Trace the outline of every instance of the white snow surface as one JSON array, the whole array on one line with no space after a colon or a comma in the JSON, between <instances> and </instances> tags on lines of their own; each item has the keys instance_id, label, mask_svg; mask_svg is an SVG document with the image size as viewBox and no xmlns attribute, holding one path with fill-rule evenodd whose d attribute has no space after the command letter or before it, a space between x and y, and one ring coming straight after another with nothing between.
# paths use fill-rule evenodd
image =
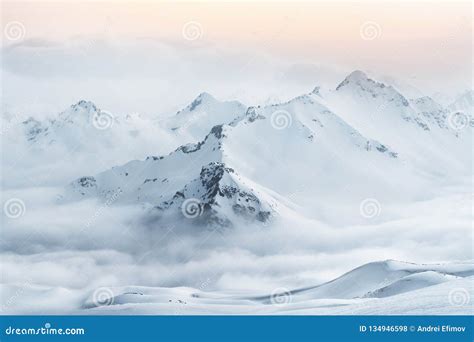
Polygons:
<instances>
[{"instance_id":1,"label":"white snow surface","mask_svg":"<svg viewBox=\"0 0 474 342\"><path fill-rule=\"evenodd\" d=\"M290 290L282 288L277 289L271 293L260 293L248 291L228 291L210 292L200 289L185 287L165 288L137 286L129 286L94 289L88 293L67 290L30 286L26 290L20 286L2 285L2 293L12 296L21 291L23 301L12 308L8 308L7 313L54 313L107 315L160 314L188 315L211 314L265 315L272 314L283 315L388 314L445 314L450 315L457 314L470 315L473 311L470 299L474 292L474 267L473 263L425 264L415 264L390 260L363 265L331 281L311 287ZM66 302L67 310L63 310Z\"/></svg>"}]
</instances>

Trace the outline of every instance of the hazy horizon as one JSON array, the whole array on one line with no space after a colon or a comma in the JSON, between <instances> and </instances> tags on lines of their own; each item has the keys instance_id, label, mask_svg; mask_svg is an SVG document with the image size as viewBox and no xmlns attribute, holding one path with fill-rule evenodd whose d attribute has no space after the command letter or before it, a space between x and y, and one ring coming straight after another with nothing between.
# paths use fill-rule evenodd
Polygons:
<instances>
[{"instance_id":1,"label":"hazy horizon","mask_svg":"<svg viewBox=\"0 0 474 342\"><path fill-rule=\"evenodd\" d=\"M185 105L201 92L207 91L222 99L235 99L248 104L283 101L300 94L311 91L314 86L334 87L352 70L359 69L380 80L398 86L406 96L434 95L442 102L472 88L472 42L471 19L472 7L470 2L311 2L291 3L277 2L243 3L125 2L57 2L4 2L2 6L3 32L2 39L3 111L26 115L54 114L81 99L88 99L111 111L144 113L152 115L169 114Z\"/></svg>"}]
</instances>

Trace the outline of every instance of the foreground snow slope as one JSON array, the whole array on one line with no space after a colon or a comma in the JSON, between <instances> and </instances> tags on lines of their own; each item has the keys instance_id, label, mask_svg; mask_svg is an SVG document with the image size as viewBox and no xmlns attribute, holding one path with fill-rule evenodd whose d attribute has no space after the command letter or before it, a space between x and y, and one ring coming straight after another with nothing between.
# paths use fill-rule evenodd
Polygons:
<instances>
[{"instance_id":1,"label":"foreground snow slope","mask_svg":"<svg viewBox=\"0 0 474 342\"><path fill-rule=\"evenodd\" d=\"M334 280L314 287L292 290L281 288L275 289L270 295L210 293L188 288L168 289L138 288L133 287L118 289L112 305L99 307L88 298L83 306L87 308L98 307L93 312L103 311L109 313L113 312L120 313L148 311L148 304L159 310L157 304L161 303L173 307L175 312L185 314L204 313L275 314L346 314L350 313L399 314L472 314L472 305L470 298L474 291L474 263L426 264L416 264L387 260L389 261L369 263L353 270Z\"/></svg>"},{"instance_id":2,"label":"foreground snow slope","mask_svg":"<svg viewBox=\"0 0 474 342\"><path fill-rule=\"evenodd\" d=\"M270 294L262 294L247 292L214 292L185 287L169 288L161 288L134 286L90 289L89 294L61 288L36 287L30 284L26 287L16 286L2 286L2 291L6 296L22 291L22 302L17 301L15 307L7 308L6 313L26 310L33 313L37 310L44 312L67 312L77 314L314 314L318 315L347 314L472 314L472 302L471 298L474 294L474 262L440 264L414 264L389 260L387 261L370 263L357 268L332 281L317 286L293 290L277 288Z\"/></svg>"}]
</instances>

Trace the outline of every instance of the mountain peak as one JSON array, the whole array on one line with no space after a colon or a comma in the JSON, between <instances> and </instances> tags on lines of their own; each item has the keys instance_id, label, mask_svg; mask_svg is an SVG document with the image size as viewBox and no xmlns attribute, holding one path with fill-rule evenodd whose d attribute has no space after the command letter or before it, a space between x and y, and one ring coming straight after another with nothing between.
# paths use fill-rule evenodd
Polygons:
<instances>
[{"instance_id":1,"label":"mountain peak","mask_svg":"<svg viewBox=\"0 0 474 342\"><path fill-rule=\"evenodd\" d=\"M97 111L97 106L91 101L81 100L75 104L72 105L71 108L77 111L78 109L89 111Z\"/></svg>"},{"instance_id":2,"label":"mountain peak","mask_svg":"<svg viewBox=\"0 0 474 342\"><path fill-rule=\"evenodd\" d=\"M320 86L316 86L316 88L315 86L311 93L312 94L316 95L320 95L320 91L321 87Z\"/></svg>"},{"instance_id":3,"label":"mountain peak","mask_svg":"<svg viewBox=\"0 0 474 342\"><path fill-rule=\"evenodd\" d=\"M392 86L388 86L381 82L376 81L370 78L363 72L358 69L350 74L337 86L336 91L345 91L354 92L362 96L369 96L373 98L384 98L390 102L394 101L399 105L405 107L409 106L408 100Z\"/></svg>"},{"instance_id":4,"label":"mountain peak","mask_svg":"<svg viewBox=\"0 0 474 342\"><path fill-rule=\"evenodd\" d=\"M258 119L265 119L265 117L257 112L257 108L253 106L252 106L247 109L245 116L248 120L249 122L253 122Z\"/></svg>"},{"instance_id":5,"label":"mountain peak","mask_svg":"<svg viewBox=\"0 0 474 342\"><path fill-rule=\"evenodd\" d=\"M181 110L176 113L179 114L186 111L188 112L192 112L193 111L204 103L211 102L217 102L217 100L210 94L206 92L202 92L184 109Z\"/></svg>"},{"instance_id":6,"label":"mountain peak","mask_svg":"<svg viewBox=\"0 0 474 342\"><path fill-rule=\"evenodd\" d=\"M349 84L359 84L357 85L363 84L367 82L370 82L377 83L369 78L368 78L367 74L362 71L358 70L356 70L352 72L337 86L336 90L338 90L343 87Z\"/></svg>"},{"instance_id":7,"label":"mountain peak","mask_svg":"<svg viewBox=\"0 0 474 342\"><path fill-rule=\"evenodd\" d=\"M201 92L198 96L197 98L199 99L206 100L215 100L215 99L210 93L206 92Z\"/></svg>"},{"instance_id":8,"label":"mountain peak","mask_svg":"<svg viewBox=\"0 0 474 342\"><path fill-rule=\"evenodd\" d=\"M354 81L366 80L369 78L366 73L360 70L356 70L352 72L346 77L346 79Z\"/></svg>"},{"instance_id":9,"label":"mountain peak","mask_svg":"<svg viewBox=\"0 0 474 342\"><path fill-rule=\"evenodd\" d=\"M75 104L71 105L68 109L62 112L58 116L59 122L66 122L70 123L79 122L90 122L92 116L96 114L102 112L92 101L81 100Z\"/></svg>"}]
</instances>

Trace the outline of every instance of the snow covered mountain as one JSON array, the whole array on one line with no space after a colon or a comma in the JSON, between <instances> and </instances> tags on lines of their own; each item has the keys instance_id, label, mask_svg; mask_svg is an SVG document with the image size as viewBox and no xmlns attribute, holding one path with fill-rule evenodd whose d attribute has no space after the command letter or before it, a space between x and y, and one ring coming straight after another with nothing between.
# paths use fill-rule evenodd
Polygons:
<instances>
[{"instance_id":1,"label":"snow covered mountain","mask_svg":"<svg viewBox=\"0 0 474 342\"><path fill-rule=\"evenodd\" d=\"M163 126L174 132L182 142L190 142L202 140L207 134L212 127L221 124L226 124L245 113L247 107L237 101L219 101L207 92L202 93L186 107L178 112L173 116L163 121Z\"/></svg>"},{"instance_id":2,"label":"snow covered mountain","mask_svg":"<svg viewBox=\"0 0 474 342\"><path fill-rule=\"evenodd\" d=\"M443 129L448 129L448 124L447 119L448 113L446 109L445 109L431 98L427 96L409 100L411 105L412 105L416 112L418 116L422 118L418 120L423 129L430 130L432 125L436 125Z\"/></svg>"},{"instance_id":3,"label":"snow covered mountain","mask_svg":"<svg viewBox=\"0 0 474 342\"><path fill-rule=\"evenodd\" d=\"M158 127L150 128L150 120L143 118L138 114L116 115L98 108L93 102L82 100L68 108L53 118L40 121L30 118L22 123L26 139L35 149L48 148L62 148L68 151L96 151L100 149L112 150L118 147L140 144L145 145L154 142L149 138L158 134ZM166 136L160 134L161 144L166 143Z\"/></svg>"},{"instance_id":4,"label":"snow covered mountain","mask_svg":"<svg viewBox=\"0 0 474 342\"><path fill-rule=\"evenodd\" d=\"M200 142L182 145L167 156L150 156L143 160L135 160L94 176L81 177L69 185L64 198L69 199L96 197L127 203L139 203L154 207L156 216L165 217L171 215L200 217L192 222L218 226L231 226L240 218L265 222L275 216L295 215L290 196L296 191L306 194L308 210L312 200L343 201L352 198L375 198L392 200L411 200L428 195L436 181L448 175L456 175L469 169L465 159L472 154L467 133L459 134L449 127L447 110L428 97L408 100L394 88L370 79L363 72L354 71L333 91L322 91L318 88L308 94L297 97L285 103L246 108L238 102L221 102L204 93L165 123L174 131L179 132L180 139L201 136L206 129L210 130ZM193 212L188 215L186 205L191 203Z\"/></svg>"},{"instance_id":5,"label":"snow covered mountain","mask_svg":"<svg viewBox=\"0 0 474 342\"><path fill-rule=\"evenodd\" d=\"M398 197L398 186L410 179L419 186L424 184L390 147L378 141L365 137L319 102L319 94L313 93L296 98L286 103L261 107L249 107L245 113L226 125L222 124L213 127L204 140L194 144L183 145L167 156L151 156L141 161L136 160L94 176L82 177L68 187L65 198L70 199L97 196L106 200L113 196L118 202L133 203L145 203L154 207L163 216L173 213L186 217L186 204L194 202L199 220L194 221L213 225L230 226L238 218L242 218L266 222L276 211L278 215L291 215L291 205L285 197L303 184L308 195L335 200L353 196L367 196L367 183L371 184L370 194L383 197L390 194Z\"/></svg>"},{"instance_id":6,"label":"snow covered mountain","mask_svg":"<svg viewBox=\"0 0 474 342\"><path fill-rule=\"evenodd\" d=\"M175 140L171 133L153 124L151 119L146 118L137 113L127 114L113 114L100 108L90 101L81 100L60 113L41 120L35 119L31 117L25 120L19 120L15 118L3 122L2 142L6 147L3 154L4 167L8 170L10 167L18 169L18 162L22 162L21 173L16 170L4 172L2 181L10 186L14 184L24 184L32 181L58 185L77 177L84 173L95 173L119 163L123 163L135 158L143 158L152 153L164 153L175 147Z\"/></svg>"},{"instance_id":7,"label":"snow covered mountain","mask_svg":"<svg viewBox=\"0 0 474 342\"><path fill-rule=\"evenodd\" d=\"M360 71L355 71L345 78L334 91L326 91L321 93L322 98L321 102L358 130L363 134L386 143L402 155L415 167L424 173L426 177L437 178L450 178L465 177L470 174L473 151L471 147L472 129L450 125L450 117L447 110L428 97L421 98L410 101L397 90L391 86L372 80L364 73Z\"/></svg>"},{"instance_id":8,"label":"snow covered mountain","mask_svg":"<svg viewBox=\"0 0 474 342\"><path fill-rule=\"evenodd\" d=\"M20 290L32 295L12 305L13 312L31 298L39 298L38 291L55 297L53 312L72 308L78 312L167 313L192 303L189 313L287 313L467 313L469 305L453 306L447 301L453 288L472 289L473 274L472 261L438 265L421 265L392 261L369 263L326 283L335 273L354 266L353 257L363 263L379 256L418 260L463 260L470 252L469 237L471 217L472 146L472 125L460 125L465 101L448 109L431 97L407 98L396 88L371 79L357 70L331 90L319 88L283 103L247 107L235 101L222 102L203 92L187 107L167 119L111 114L84 100L46 121L5 119L7 131L2 159L4 192L23 208L23 217L13 220L15 213L5 211L8 228L4 241L8 253L18 245L22 255L10 257L9 270L15 270L24 263L27 252L49 251L42 259L27 256L32 270L40 264L65 260L57 274L69 273L74 281L64 285L63 276L51 280L39 273ZM99 305L88 294L101 286L111 286L113 305ZM14 295L21 271L9 272L3 289ZM201 276L209 279L207 290L193 288ZM439 249L439 237L446 239L448 248ZM267 291L278 285L286 285L289 289ZM290 297L288 306L277 305ZM160 287L187 285L189 288Z\"/></svg>"},{"instance_id":9,"label":"snow covered mountain","mask_svg":"<svg viewBox=\"0 0 474 342\"><path fill-rule=\"evenodd\" d=\"M473 97L474 99L474 92L473 90L469 90L460 96L452 103L448 106L448 109L452 111L461 111L471 116L472 117L473 110L474 104Z\"/></svg>"},{"instance_id":10,"label":"snow covered mountain","mask_svg":"<svg viewBox=\"0 0 474 342\"><path fill-rule=\"evenodd\" d=\"M41 122L31 118L23 122L26 138L30 142L45 146L57 143L61 143L71 148L84 144L92 140L95 144L105 142L102 138L105 133L110 140L110 133L102 132L114 125L118 123L114 115L110 113L97 108L95 104L89 101L82 100L60 113L56 118L47 120Z\"/></svg>"}]
</instances>

